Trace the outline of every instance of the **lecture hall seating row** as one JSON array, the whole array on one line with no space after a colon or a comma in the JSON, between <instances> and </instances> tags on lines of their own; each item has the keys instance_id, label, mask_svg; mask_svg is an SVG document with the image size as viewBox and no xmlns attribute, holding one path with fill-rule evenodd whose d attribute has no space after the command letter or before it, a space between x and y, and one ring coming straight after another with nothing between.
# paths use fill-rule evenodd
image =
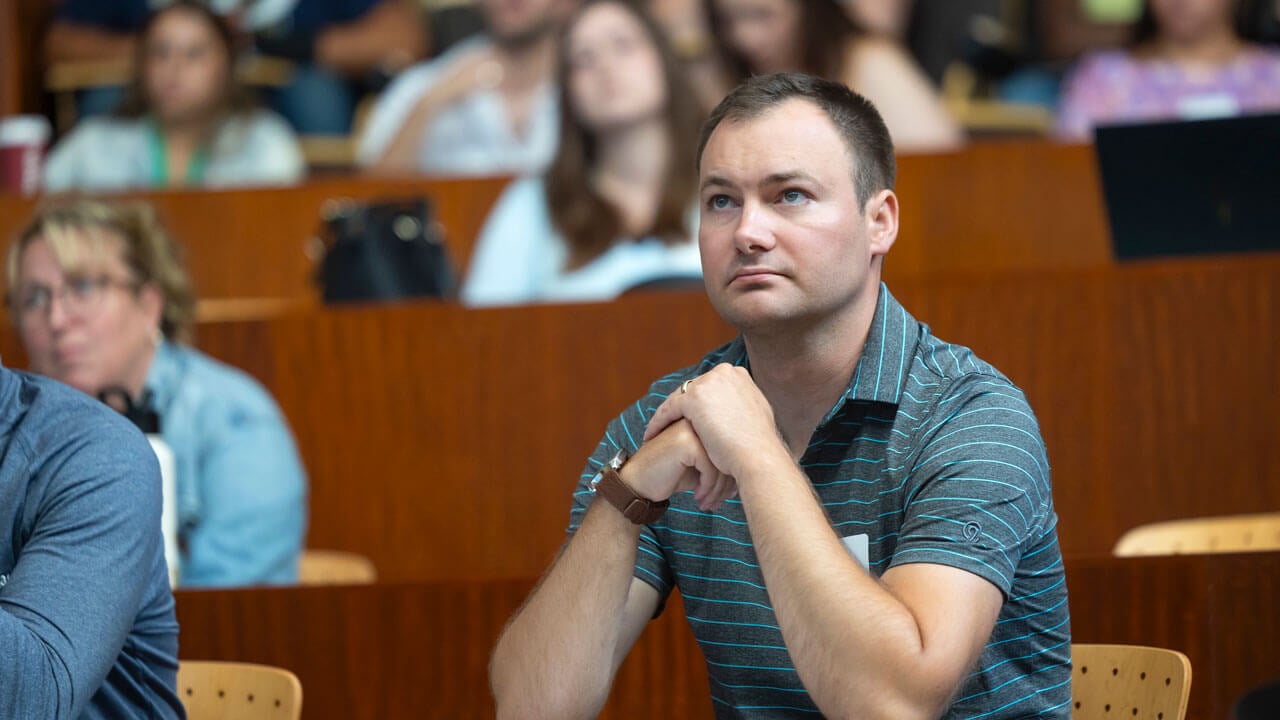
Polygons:
<instances>
[{"instance_id":1,"label":"lecture hall seating row","mask_svg":"<svg viewBox=\"0 0 1280 720\"><path fill-rule=\"evenodd\" d=\"M198 328L197 345L255 375L273 392L291 423L312 481L310 544L359 552L371 557L386 580L511 578L536 575L559 546L573 484L608 419L643 393L651 379L689 363L733 335L699 293L653 293L606 304L471 310L438 303L285 311L265 318L205 323ZM1280 411L1271 400L1280 395L1273 359L1280 356L1280 256L1274 254L1057 270L1007 270L891 279L891 290L941 337L969 345L1024 388L1040 420L1053 469L1063 548L1070 553L1105 553L1125 529L1141 523L1191 516L1280 509L1280 467L1272 461ZM11 328L5 328L0 353L12 367L24 364ZM518 525L526 537L513 548L503 532Z\"/></svg>"},{"instance_id":2,"label":"lecture hall seating row","mask_svg":"<svg viewBox=\"0 0 1280 720\"><path fill-rule=\"evenodd\" d=\"M1092 148L1026 141L979 144L958 153L900 158L898 187L902 212L900 237L886 266L888 278L1012 269L1062 269L1110 265L1107 230ZM304 304L315 303L313 242L322 214L339 199L397 198L424 194L432 199L457 264L465 267L485 216L508 180L323 178L291 188L211 191L164 191L130 195L152 202L177 238L186 246L189 264L199 296L207 300L266 298ZM0 237L7 242L28 220L36 199L0 196Z\"/></svg>"},{"instance_id":3,"label":"lecture hall seating row","mask_svg":"<svg viewBox=\"0 0 1280 720\"><path fill-rule=\"evenodd\" d=\"M391 583L354 587L181 591L177 595L183 657L239 660L281 665L295 671L304 686L304 716L309 720L396 720L493 718L493 707L487 680L487 658L503 625L533 584L532 578L489 581ZM1074 640L1155 645L1178 649L1188 655L1194 668L1188 718L1226 720L1234 699L1247 689L1280 676L1280 616L1280 552L1245 555L1189 556L1138 558L1087 557L1067 559ZM651 623L620 671L610 699L600 717L604 720L710 719L712 715L704 662L685 622L678 596L674 596L663 615Z\"/></svg>"},{"instance_id":4,"label":"lecture hall seating row","mask_svg":"<svg viewBox=\"0 0 1280 720\"><path fill-rule=\"evenodd\" d=\"M644 393L651 380L694 361L733 334L697 292L641 294L608 304L469 310L437 304L299 311L268 320L206 324L199 329L202 348L247 368L272 390L291 422L312 480L311 544L366 553L388 580L520 578L538 574L561 543L573 485L609 419ZM967 343L1024 388L1039 419L1052 466L1062 545L1067 553L1107 553L1124 530L1140 523L1183 517L1280 509L1280 467L1273 460L1280 415L1275 359L1280 356L1280 255L1175 261L1120 267L1056 271L1004 272L895 281L890 290L940 337Z\"/></svg>"}]
</instances>

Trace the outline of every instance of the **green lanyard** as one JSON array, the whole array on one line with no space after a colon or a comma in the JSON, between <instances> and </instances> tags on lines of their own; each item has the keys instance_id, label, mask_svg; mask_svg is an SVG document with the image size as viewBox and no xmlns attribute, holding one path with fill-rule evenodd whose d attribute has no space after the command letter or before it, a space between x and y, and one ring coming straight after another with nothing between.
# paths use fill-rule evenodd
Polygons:
<instances>
[{"instance_id":1,"label":"green lanyard","mask_svg":"<svg viewBox=\"0 0 1280 720\"><path fill-rule=\"evenodd\" d=\"M151 178L153 187L166 187L169 183L169 174L167 146L158 126L153 122L149 122L149 141L151 149ZM188 164L184 184L188 186L196 186L201 184L208 161L208 153L206 147L201 147L194 154Z\"/></svg>"}]
</instances>

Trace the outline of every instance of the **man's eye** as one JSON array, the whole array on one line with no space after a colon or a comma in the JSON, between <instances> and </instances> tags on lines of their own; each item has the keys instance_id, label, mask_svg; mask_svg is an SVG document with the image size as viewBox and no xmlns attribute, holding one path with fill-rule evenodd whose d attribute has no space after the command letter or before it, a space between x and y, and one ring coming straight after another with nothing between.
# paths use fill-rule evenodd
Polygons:
<instances>
[{"instance_id":1,"label":"man's eye","mask_svg":"<svg viewBox=\"0 0 1280 720\"><path fill-rule=\"evenodd\" d=\"M732 204L730 198L727 196L722 194L713 196L708 200L708 207L714 210L721 210L729 208Z\"/></svg>"},{"instance_id":2,"label":"man's eye","mask_svg":"<svg viewBox=\"0 0 1280 720\"><path fill-rule=\"evenodd\" d=\"M796 204L804 201L808 198L804 193L798 190L787 190L782 193L782 201L787 204Z\"/></svg>"}]
</instances>

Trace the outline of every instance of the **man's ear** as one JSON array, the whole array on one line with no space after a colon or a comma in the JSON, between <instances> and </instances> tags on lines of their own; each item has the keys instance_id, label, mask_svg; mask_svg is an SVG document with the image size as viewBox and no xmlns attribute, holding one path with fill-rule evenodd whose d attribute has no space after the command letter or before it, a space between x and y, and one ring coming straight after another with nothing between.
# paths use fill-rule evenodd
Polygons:
<instances>
[{"instance_id":1,"label":"man's ear","mask_svg":"<svg viewBox=\"0 0 1280 720\"><path fill-rule=\"evenodd\" d=\"M886 189L878 192L869 199L864 208L864 219L868 232L869 250L872 256L883 256L887 254L896 240L898 231L899 213L897 196L893 191Z\"/></svg>"}]
</instances>

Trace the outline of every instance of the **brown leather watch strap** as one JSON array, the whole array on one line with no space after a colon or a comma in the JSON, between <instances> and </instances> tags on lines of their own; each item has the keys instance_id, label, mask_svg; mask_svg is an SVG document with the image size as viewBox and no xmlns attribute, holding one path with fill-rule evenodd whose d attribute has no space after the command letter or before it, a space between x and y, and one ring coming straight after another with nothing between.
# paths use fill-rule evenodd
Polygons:
<instances>
[{"instance_id":1,"label":"brown leather watch strap","mask_svg":"<svg viewBox=\"0 0 1280 720\"><path fill-rule=\"evenodd\" d=\"M611 467L606 466L596 487L597 494L602 497L621 512L627 519L638 525L646 525L658 521L670 505L668 500L654 501L638 496L621 478L619 472Z\"/></svg>"}]
</instances>

